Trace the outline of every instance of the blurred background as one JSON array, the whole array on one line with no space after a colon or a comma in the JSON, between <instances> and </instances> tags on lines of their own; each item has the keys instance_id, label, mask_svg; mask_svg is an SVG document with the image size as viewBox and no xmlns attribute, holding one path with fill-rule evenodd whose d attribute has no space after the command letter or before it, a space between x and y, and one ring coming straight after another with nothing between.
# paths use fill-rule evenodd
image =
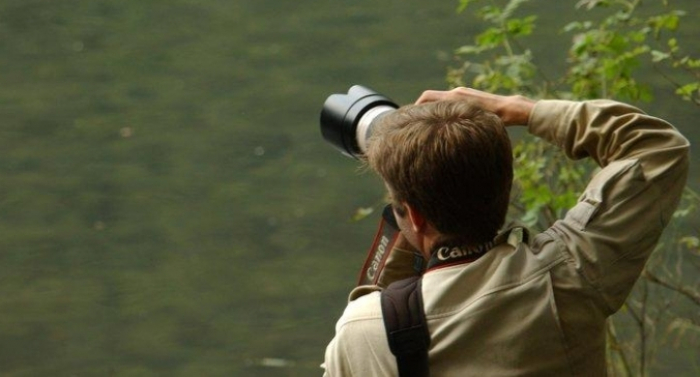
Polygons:
<instances>
[{"instance_id":1,"label":"blurred background","mask_svg":"<svg viewBox=\"0 0 700 377\"><path fill-rule=\"evenodd\" d=\"M321 139L317 118L324 100L331 93L344 92L351 84L365 84L404 104L413 101L424 89L445 89L445 73L456 47L471 42L479 27L455 12L458 1L340 1L180 0L122 1L100 0L0 0L0 361L0 376L320 376L319 365L374 233L376 218L352 222L355 210L381 202L384 188L376 177L358 170L358 163L339 154ZM564 66L566 55L545 36L563 26L556 18L575 12L572 4L535 1L528 8L539 15L542 26L542 53ZM699 137L697 108L685 106L682 111L664 105L663 96L672 96L661 88L654 103L641 105L650 112L673 121L692 141ZM698 167L694 165L691 186L698 188ZM691 0L685 10L698 11Z\"/></svg>"}]
</instances>

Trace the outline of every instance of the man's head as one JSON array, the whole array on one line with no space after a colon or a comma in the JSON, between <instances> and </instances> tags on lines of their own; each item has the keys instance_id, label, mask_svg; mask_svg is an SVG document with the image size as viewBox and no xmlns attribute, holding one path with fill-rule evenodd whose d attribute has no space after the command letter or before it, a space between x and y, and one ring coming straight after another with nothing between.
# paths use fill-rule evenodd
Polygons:
<instances>
[{"instance_id":1,"label":"man's head","mask_svg":"<svg viewBox=\"0 0 700 377\"><path fill-rule=\"evenodd\" d=\"M373 135L366 155L369 166L383 178L392 196L392 203L399 216L404 216L406 211L404 203L422 215L428 223L440 233L442 243L461 244L476 244L491 241L503 224L507 210L512 182L512 151L509 137L501 120L495 115L466 102L447 102L443 101L403 107L387 115L380 120Z\"/></svg>"}]
</instances>

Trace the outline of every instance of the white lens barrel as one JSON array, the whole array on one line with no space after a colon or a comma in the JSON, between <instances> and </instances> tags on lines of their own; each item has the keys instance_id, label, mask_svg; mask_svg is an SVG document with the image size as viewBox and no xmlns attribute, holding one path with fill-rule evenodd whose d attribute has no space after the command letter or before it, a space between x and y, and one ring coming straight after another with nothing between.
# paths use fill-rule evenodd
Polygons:
<instances>
[{"instance_id":1,"label":"white lens barrel","mask_svg":"<svg viewBox=\"0 0 700 377\"><path fill-rule=\"evenodd\" d=\"M356 140L360 150L363 154L366 153L368 146L368 141L371 136L371 126L378 116L388 111L396 110L396 108L388 105L381 105L372 108L363 114L358 123L356 130Z\"/></svg>"}]
</instances>

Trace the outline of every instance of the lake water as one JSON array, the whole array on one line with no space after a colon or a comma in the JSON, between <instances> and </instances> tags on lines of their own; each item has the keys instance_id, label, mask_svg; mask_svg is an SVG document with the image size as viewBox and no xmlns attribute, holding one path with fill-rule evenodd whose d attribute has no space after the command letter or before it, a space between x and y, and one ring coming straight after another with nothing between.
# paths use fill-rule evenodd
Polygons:
<instances>
[{"instance_id":1,"label":"lake water","mask_svg":"<svg viewBox=\"0 0 700 377\"><path fill-rule=\"evenodd\" d=\"M479 28L469 16L455 14L456 1L436 2L402 1L280 2L246 0L90 1L7 0L0 2L0 145L4 156L0 169L0 376L319 376L324 351L374 232L375 220L350 221L356 208L374 206L383 199L381 181L357 170L357 163L339 155L321 140L317 116L325 97L358 82L376 88L401 103L409 103L426 88L445 89L445 73L455 48L470 41ZM673 105L668 89L660 88L658 101L645 108L672 121L695 140L700 134L695 126L698 107ZM530 6L550 31L570 6L561 3ZM545 37L537 48L562 65L565 57ZM697 15L697 4L685 0L686 9ZM690 186L700 188L696 166Z\"/></svg>"}]
</instances>

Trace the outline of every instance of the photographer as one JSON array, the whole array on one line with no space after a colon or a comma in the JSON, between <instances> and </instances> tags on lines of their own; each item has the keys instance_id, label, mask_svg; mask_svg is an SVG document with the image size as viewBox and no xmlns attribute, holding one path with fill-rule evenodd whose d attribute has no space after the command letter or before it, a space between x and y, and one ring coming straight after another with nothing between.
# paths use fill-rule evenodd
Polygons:
<instances>
[{"instance_id":1,"label":"photographer","mask_svg":"<svg viewBox=\"0 0 700 377\"><path fill-rule=\"evenodd\" d=\"M502 96L464 88L448 91L426 91L414 105L404 106L380 119L366 153L367 164L384 179L401 235L390 253L406 253L410 248L422 255L427 265L419 284L430 341L428 363L431 376L606 376L605 343L605 321L622 306L676 207L687 179L689 142L669 124L628 105L608 100L579 102L544 100L536 102L521 96ZM526 125L529 132L558 146L571 159L592 158L600 167L573 208L545 232L534 235L521 228L503 229L512 181L512 151L505 127ZM326 376L397 376L397 362L390 350L383 320L379 286L361 286L351 293L349 304L336 326L336 336L327 347L324 366ZM386 269L403 268L387 263Z\"/></svg>"}]
</instances>

